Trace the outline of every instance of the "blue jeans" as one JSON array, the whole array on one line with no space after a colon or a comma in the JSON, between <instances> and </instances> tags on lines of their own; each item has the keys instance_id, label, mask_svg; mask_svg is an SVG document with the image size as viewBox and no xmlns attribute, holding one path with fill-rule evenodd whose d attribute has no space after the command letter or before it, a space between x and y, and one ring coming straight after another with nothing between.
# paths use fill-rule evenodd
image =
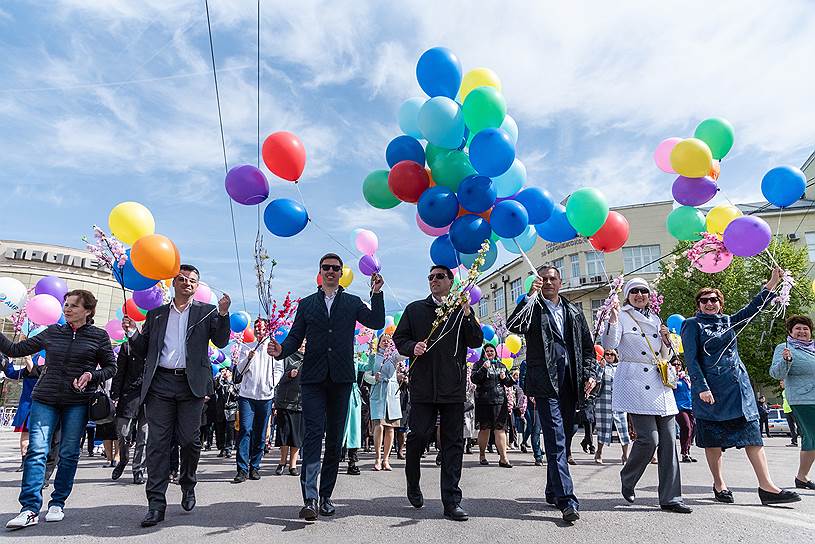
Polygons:
<instances>
[{"instance_id":1,"label":"blue jeans","mask_svg":"<svg viewBox=\"0 0 815 544\"><path fill-rule=\"evenodd\" d=\"M248 473L250 468L259 469L264 450L267 425L272 410L273 400L257 400L238 396L239 422L239 432L236 458L238 471Z\"/></svg>"},{"instance_id":2,"label":"blue jeans","mask_svg":"<svg viewBox=\"0 0 815 544\"><path fill-rule=\"evenodd\" d=\"M523 443L526 443L527 438L531 438L531 442L534 458L537 460L542 460L543 454L540 443L541 432L540 419L536 410L536 406L529 400L525 414L526 423L523 435Z\"/></svg>"},{"instance_id":3,"label":"blue jeans","mask_svg":"<svg viewBox=\"0 0 815 544\"><path fill-rule=\"evenodd\" d=\"M72 489L80 453L80 444L87 422L87 404L67 405L50 405L33 400L28 421L30 441L25 459L19 501L22 507L20 511L27 510L39 513L42 506L42 488L44 484L46 461L54 429L59 425L61 429L61 436L59 446L59 460L49 506L64 507L65 501L70 494Z\"/></svg>"}]
</instances>

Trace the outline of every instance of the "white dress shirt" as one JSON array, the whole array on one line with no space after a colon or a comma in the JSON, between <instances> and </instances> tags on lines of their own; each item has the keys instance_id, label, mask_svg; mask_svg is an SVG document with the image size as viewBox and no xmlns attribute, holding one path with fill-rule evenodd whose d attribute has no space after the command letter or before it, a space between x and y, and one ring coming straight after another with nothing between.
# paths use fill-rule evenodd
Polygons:
<instances>
[{"instance_id":1,"label":"white dress shirt","mask_svg":"<svg viewBox=\"0 0 815 544\"><path fill-rule=\"evenodd\" d=\"M161 351L158 360L158 366L171 369L182 369L186 368L186 337L188 325L191 302L182 310L177 309L174 300L170 305L166 330Z\"/></svg>"},{"instance_id":2,"label":"white dress shirt","mask_svg":"<svg viewBox=\"0 0 815 544\"><path fill-rule=\"evenodd\" d=\"M541 296L549 311L552 315L560 336L565 338L564 333L565 309L562 300L559 299L557 304Z\"/></svg>"},{"instance_id":3,"label":"white dress shirt","mask_svg":"<svg viewBox=\"0 0 815 544\"><path fill-rule=\"evenodd\" d=\"M330 318L330 316L331 308L338 292L336 289L330 296L329 294L324 292L325 304L326 304L327 312Z\"/></svg>"}]
</instances>

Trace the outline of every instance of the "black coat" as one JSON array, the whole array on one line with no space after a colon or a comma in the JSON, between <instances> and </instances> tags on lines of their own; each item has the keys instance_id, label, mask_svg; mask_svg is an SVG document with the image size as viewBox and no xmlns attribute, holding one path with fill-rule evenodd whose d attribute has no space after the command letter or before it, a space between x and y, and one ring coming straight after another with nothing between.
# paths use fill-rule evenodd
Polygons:
<instances>
[{"instance_id":1,"label":"black coat","mask_svg":"<svg viewBox=\"0 0 815 544\"><path fill-rule=\"evenodd\" d=\"M117 401L116 416L131 419L138 417L141 404L141 391L145 362L144 358L137 355L126 342L121 347L117 360L117 371L112 381L111 388L111 398Z\"/></svg>"},{"instance_id":2,"label":"black coat","mask_svg":"<svg viewBox=\"0 0 815 544\"><path fill-rule=\"evenodd\" d=\"M526 396L551 396L558 393L558 383L557 366L553 348L554 337L548 320L542 320L542 312L549 312L545 308L542 299L538 298L533 310L531 322L528 326L524 326L515 318L528 301L525 297L513 312L508 321L510 331L525 336L527 346L526 357L526 372L523 382L523 388ZM572 374L575 381L574 386L577 393L577 408L582 407L585 402L583 391L588 378L596 378L596 354L590 330L582 311L561 296L565 311L564 330L568 339L566 349L571 351L570 355L575 370Z\"/></svg>"},{"instance_id":3,"label":"black coat","mask_svg":"<svg viewBox=\"0 0 815 544\"><path fill-rule=\"evenodd\" d=\"M357 296L347 293L340 287L332 304L330 318L325 303L325 296L322 289L300 301L290 332L282 344L282 352L276 359L283 359L295 353L300 347L304 338L307 342L301 374L301 383L306 384L322 383L328 380L334 383L353 383L356 379L356 368L353 351L355 338L356 321L369 328L377 330L385 326L384 296L381 292L371 295L371 309Z\"/></svg>"},{"instance_id":4,"label":"black coat","mask_svg":"<svg viewBox=\"0 0 815 544\"><path fill-rule=\"evenodd\" d=\"M474 365L471 374L471 382L476 385L475 396L475 403L478 405L502 405L507 400L506 395L505 386L511 386L515 384L507 369L500 360L492 360L489 369L484 364L486 361L482 359ZM499 378L502 370L504 371L504 379Z\"/></svg>"},{"instance_id":5,"label":"black coat","mask_svg":"<svg viewBox=\"0 0 815 544\"><path fill-rule=\"evenodd\" d=\"M99 384L112 377L116 372L116 363L108 334L103 329L87 324L74 331L68 323L63 325L52 325L37 335L17 343L13 343L4 335L0 333L0 352L12 357L20 357L32 355L44 349L46 353L46 363L40 370L40 377L32 392L32 399L49 405L76 404L87 403ZM86 372L92 375L91 381L82 392L75 390L72 381Z\"/></svg>"},{"instance_id":6,"label":"black coat","mask_svg":"<svg viewBox=\"0 0 815 544\"><path fill-rule=\"evenodd\" d=\"M301 391L300 382L303 357L299 352L296 352L286 359L285 363L284 373L275 389L274 405L276 409L280 409L298 412L302 411ZM298 375L294 378L289 377L292 370L298 370Z\"/></svg>"},{"instance_id":7,"label":"black coat","mask_svg":"<svg viewBox=\"0 0 815 544\"><path fill-rule=\"evenodd\" d=\"M188 326L186 336L186 374L188 383L194 396L201 398L214 393L210 360L208 354L209 341L221 349L229 342L229 316L220 316L215 306L194 301L189 309ZM145 369L141 392L141 403L145 399L158 365L158 360L163 346L170 309L170 304L148 311L141 333L137 332L128 340L135 352L145 358Z\"/></svg>"},{"instance_id":8,"label":"black coat","mask_svg":"<svg viewBox=\"0 0 815 544\"><path fill-rule=\"evenodd\" d=\"M412 403L464 403L466 395L466 364L467 348L477 348L483 343L483 333L473 311L461 320L462 309L458 309L452 313L446 330L449 330L452 323L457 323L455 327L438 341L431 341L430 350L418 358L414 356L414 348L417 343L427 339L436 316L436 305L431 295L425 299L412 302L405 309L393 337L399 353L410 358L409 377L410 399ZM433 333L433 340L437 339L441 331L441 326ZM457 324L461 323L460 331Z\"/></svg>"}]
</instances>

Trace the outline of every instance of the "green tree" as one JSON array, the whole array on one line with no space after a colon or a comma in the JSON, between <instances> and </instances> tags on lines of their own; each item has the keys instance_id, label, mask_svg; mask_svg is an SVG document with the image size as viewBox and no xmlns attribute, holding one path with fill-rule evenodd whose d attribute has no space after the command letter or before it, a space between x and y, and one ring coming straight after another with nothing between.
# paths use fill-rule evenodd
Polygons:
<instances>
[{"instance_id":1,"label":"green tree","mask_svg":"<svg viewBox=\"0 0 815 544\"><path fill-rule=\"evenodd\" d=\"M721 290L725 298L725 312L732 314L748 304L769 278L773 260L766 252L749 259L735 257L731 265L724 271L714 274L706 274L695 268L688 272L689 262L684 253L693 243L681 242L675 247L677 256L670 257L661 263L661 273L656 282L658 292L665 297L660 313L664 319L671 314L678 314L688 317L695 315L696 309L694 299L698 290L703 287L713 287ZM775 306L769 306L761 313L738 336L738 348L740 356L747 368L754 385L770 385L775 383L768 373L775 345L785 341L786 333L783 317L775 317ZM768 249L780 266L792 273L795 283L785 315L808 314L815 299L812 290L811 280L807 275L809 271L808 251L785 241L774 241Z\"/></svg>"}]
</instances>

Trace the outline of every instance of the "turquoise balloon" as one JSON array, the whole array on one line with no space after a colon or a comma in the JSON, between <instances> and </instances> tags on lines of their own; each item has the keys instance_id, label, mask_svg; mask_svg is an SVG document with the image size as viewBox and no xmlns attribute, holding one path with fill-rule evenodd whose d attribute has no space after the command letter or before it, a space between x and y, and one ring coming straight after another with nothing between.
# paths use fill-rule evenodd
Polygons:
<instances>
[{"instance_id":1,"label":"turquoise balloon","mask_svg":"<svg viewBox=\"0 0 815 544\"><path fill-rule=\"evenodd\" d=\"M507 171L499 176L492 178L497 192L497 198L507 198L512 196L519 192L526 183L527 179L527 172L525 167L521 161L516 158Z\"/></svg>"},{"instance_id":2,"label":"turquoise balloon","mask_svg":"<svg viewBox=\"0 0 815 544\"><path fill-rule=\"evenodd\" d=\"M484 254L485 260L483 265L479 267L479 271L484 272L493 266L497 260L498 252L497 242L490 242L490 249ZM477 254L463 254L459 253L459 262L469 269L474 264Z\"/></svg>"},{"instance_id":3,"label":"turquoise balloon","mask_svg":"<svg viewBox=\"0 0 815 544\"><path fill-rule=\"evenodd\" d=\"M516 121L511 116L507 114L504 118L503 122L500 127L502 129L508 133L513 143L513 145L517 146L518 136L518 127Z\"/></svg>"},{"instance_id":4,"label":"turquoise balloon","mask_svg":"<svg viewBox=\"0 0 815 544\"><path fill-rule=\"evenodd\" d=\"M465 124L464 117L461 107L452 99L442 96L437 96L428 100L421 108L418 115L418 125L424 138L434 145L448 149L457 149L462 143L465 132Z\"/></svg>"},{"instance_id":5,"label":"turquoise balloon","mask_svg":"<svg viewBox=\"0 0 815 544\"><path fill-rule=\"evenodd\" d=\"M416 97L417 98L411 98L403 102L398 111L398 121L400 128L404 134L419 139L424 137L419 127L418 120L419 111L426 101L425 99Z\"/></svg>"},{"instance_id":6,"label":"turquoise balloon","mask_svg":"<svg viewBox=\"0 0 815 544\"><path fill-rule=\"evenodd\" d=\"M462 180L476 173L470 162L468 155L462 151L453 150L437 154L431 166L431 171L433 179L436 184L449 188L454 191L457 191Z\"/></svg>"},{"instance_id":7,"label":"turquoise balloon","mask_svg":"<svg viewBox=\"0 0 815 544\"><path fill-rule=\"evenodd\" d=\"M528 225L524 232L513 239L511 238L501 238L501 242L507 251L514 254L521 254L521 249L525 253L529 252L534 246L537 240L537 232L534 225Z\"/></svg>"},{"instance_id":8,"label":"turquoise balloon","mask_svg":"<svg viewBox=\"0 0 815 544\"><path fill-rule=\"evenodd\" d=\"M586 237L594 235L604 224L609 214L609 207L605 197L599 190L592 188L582 188L573 192L569 197L566 206L566 213L569 222L578 233Z\"/></svg>"}]
</instances>

